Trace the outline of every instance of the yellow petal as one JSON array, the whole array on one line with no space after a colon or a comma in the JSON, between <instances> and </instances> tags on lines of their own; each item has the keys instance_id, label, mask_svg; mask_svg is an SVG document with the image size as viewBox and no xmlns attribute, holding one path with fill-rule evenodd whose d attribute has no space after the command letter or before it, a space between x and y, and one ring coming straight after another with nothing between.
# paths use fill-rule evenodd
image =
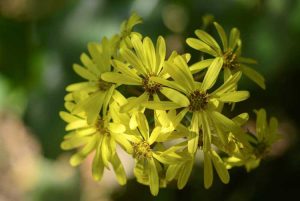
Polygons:
<instances>
[{"instance_id":1,"label":"yellow petal","mask_svg":"<svg viewBox=\"0 0 300 201\"><path fill-rule=\"evenodd\" d=\"M114 171L116 175L117 180L120 185L125 185L127 180L125 171L123 166L117 154L114 154L111 159L111 163L113 167Z\"/></svg>"},{"instance_id":2,"label":"yellow petal","mask_svg":"<svg viewBox=\"0 0 300 201\"><path fill-rule=\"evenodd\" d=\"M201 41L201 40L193 38L188 38L186 41L189 46L193 48L202 52L208 53L209 54L215 57L221 56L218 53L208 45Z\"/></svg>"},{"instance_id":3,"label":"yellow petal","mask_svg":"<svg viewBox=\"0 0 300 201\"><path fill-rule=\"evenodd\" d=\"M234 49L235 49L235 47L238 43L240 39L240 33L238 29L236 28L232 28L234 29L231 29L229 40L229 48Z\"/></svg>"},{"instance_id":4,"label":"yellow petal","mask_svg":"<svg viewBox=\"0 0 300 201\"><path fill-rule=\"evenodd\" d=\"M195 33L200 40L201 40L208 45L213 49L220 55L223 54L220 52L222 52L220 47L213 37L211 35L206 32L202 30L196 30Z\"/></svg>"},{"instance_id":5,"label":"yellow petal","mask_svg":"<svg viewBox=\"0 0 300 201\"><path fill-rule=\"evenodd\" d=\"M96 75L92 73L85 68L84 68L81 66L77 64L74 64L73 66L73 70L80 76L85 79L95 81L98 79Z\"/></svg>"},{"instance_id":6,"label":"yellow petal","mask_svg":"<svg viewBox=\"0 0 300 201\"><path fill-rule=\"evenodd\" d=\"M105 81L119 84L132 85L141 85L142 81L141 79L137 79L136 77L128 76L129 75L113 72L107 72L102 74L101 75L101 79L103 79Z\"/></svg>"},{"instance_id":7,"label":"yellow petal","mask_svg":"<svg viewBox=\"0 0 300 201\"><path fill-rule=\"evenodd\" d=\"M155 196L158 194L159 190L159 179L158 174L155 163L153 159L154 158L149 158L151 159L147 160L149 164L149 181L151 194Z\"/></svg>"},{"instance_id":8,"label":"yellow petal","mask_svg":"<svg viewBox=\"0 0 300 201\"><path fill-rule=\"evenodd\" d=\"M186 107L191 104L190 103L187 97L181 93L175 90L169 88L163 87L160 91L169 99L182 107Z\"/></svg>"},{"instance_id":9,"label":"yellow petal","mask_svg":"<svg viewBox=\"0 0 300 201\"><path fill-rule=\"evenodd\" d=\"M191 66L190 65L190 70L192 74L196 73L210 66L214 59L204 59L206 60L202 60L196 63Z\"/></svg>"},{"instance_id":10,"label":"yellow petal","mask_svg":"<svg viewBox=\"0 0 300 201\"><path fill-rule=\"evenodd\" d=\"M183 189L187 182L190 176L193 166L193 160L189 160L185 163L184 163L181 169L178 179L177 185L178 189Z\"/></svg>"},{"instance_id":11,"label":"yellow petal","mask_svg":"<svg viewBox=\"0 0 300 201\"><path fill-rule=\"evenodd\" d=\"M214 59L214 60L208 69L208 71L207 71L202 84L201 87L201 89L205 91L209 89L213 86L217 79L220 71L222 67L223 63L223 59L219 57L218 57Z\"/></svg>"},{"instance_id":12,"label":"yellow petal","mask_svg":"<svg viewBox=\"0 0 300 201\"><path fill-rule=\"evenodd\" d=\"M202 152L204 153L204 162L203 160L204 166L204 185L206 189L210 188L212 184L213 180L213 170L212 166L211 159L208 152L206 151Z\"/></svg>"},{"instance_id":13,"label":"yellow petal","mask_svg":"<svg viewBox=\"0 0 300 201\"><path fill-rule=\"evenodd\" d=\"M141 105L146 101L147 101L149 97L148 93L144 92L143 94L138 97L130 99L129 99L127 104L126 104L121 107L120 112L127 112Z\"/></svg>"},{"instance_id":14,"label":"yellow petal","mask_svg":"<svg viewBox=\"0 0 300 201\"><path fill-rule=\"evenodd\" d=\"M247 99L250 95L248 91L235 91L233 92L229 92L221 95L219 99L220 101L229 103L238 102L242 101Z\"/></svg>"},{"instance_id":15,"label":"yellow petal","mask_svg":"<svg viewBox=\"0 0 300 201\"><path fill-rule=\"evenodd\" d=\"M218 175L223 183L227 184L228 182L229 184L230 177L227 169L226 168L224 163L217 153L213 150L211 152L211 156L213 163Z\"/></svg>"},{"instance_id":16,"label":"yellow petal","mask_svg":"<svg viewBox=\"0 0 300 201\"><path fill-rule=\"evenodd\" d=\"M227 52L228 46L228 42L226 34L222 26L220 25L216 22L214 22L214 25L217 30L218 33L222 42L223 48L225 53L226 50Z\"/></svg>"},{"instance_id":17,"label":"yellow petal","mask_svg":"<svg viewBox=\"0 0 300 201\"><path fill-rule=\"evenodd\" d=\"M156 68L155 72L158 73L160 72L162 67L165 60L166 52L166 46L164 38L161 36L159 36L157 40L156 47Z\"/></svg>"},{"instance_id":18,"label":"yellow petal","mask_svg":"<svg viewBox=\"0 0 300 201\"><path fill-rule=\"evenodd\" d=\"M243 65L241 65L241 71L254 82L258 85L263 89L266 89L265 82L265 80L263 76L253 69L247 66Z\"/></svg>"},{"instance_id":19,"label":"yellow petal","mask_svg":"<svg viewBox=\"0 0 300 201\"><path fill-rule=\"evenodd\" d=\"M92 165L92 174L93 178L97 181L101 180L103 175L104 169L104 165L102 160L101 151L101 144L102 142L100 141L97 146L96 153L93 160Z\"/></svg>"}]
</instances>

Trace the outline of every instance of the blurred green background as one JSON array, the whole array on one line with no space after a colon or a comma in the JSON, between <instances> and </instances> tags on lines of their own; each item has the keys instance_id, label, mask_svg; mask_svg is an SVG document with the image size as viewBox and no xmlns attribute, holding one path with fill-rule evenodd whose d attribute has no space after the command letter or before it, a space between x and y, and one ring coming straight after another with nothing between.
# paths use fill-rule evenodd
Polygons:
<instances>
[{"instance_id":1,"label":"blurred green background","mask_svg":"<svg viewBox=\"0 0 300 201\"><path fill-rule=\"evenodd\" d=\"M299 130L300 114L299 100L300 52L300 0L144 0L0 0L0 180L0 201L48 201L145 200L219 200L233 201L268 200L287 200L299 194L300 168ZM130 179L127 186L123 187L116 185L113 176L108 174L101 183L95 183L90 176L89 161L79 168L71 168L68 164L69 153L63 153L59 146L64 134L64 122L58 117L58 112L63 109L63 99L66 85L80 80L72 70L72 63L79 63L80 54L87 51L86 44L91 41L100 41L103 36L111 36L119 31L120 24L134 10L143 17L144 23L136 29L154 39L159 35L166 37L168 48L182 52L189 51L197 58L198 54L185 44L185 38L192 36L195 29L204 27L203 16L212 16L228 31L235 26L240 29L243 43L243 55L257 59L259 64L253 67L266 77L267 91L262 90L245 78L241 88L248 88L251 93L250 99L238 105L237 111L247 111L253 116L253 109L265 107L268 113L278 117L283 138L274 148L269 157L264 160L259 168L247 174L243 167L231 170L231 182L227 185L221 184L216 178L212 188L206 191L203 186L203 170L199 163L195 168L188 184L182 191L176 190L176 184L170 184L167 189L162 189L157 197L153 198L150 194L148 187L137 184L134 179ZM205 29L215 35L213 27L209 24Z\"/></svg>"}]
</instances>

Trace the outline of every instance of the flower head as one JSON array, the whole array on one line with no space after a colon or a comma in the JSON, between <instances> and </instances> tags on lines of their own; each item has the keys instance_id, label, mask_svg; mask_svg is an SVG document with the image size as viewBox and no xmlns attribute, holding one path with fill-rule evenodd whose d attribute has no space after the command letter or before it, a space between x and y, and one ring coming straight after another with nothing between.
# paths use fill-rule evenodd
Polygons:
<instances>
[{"instance_id":1,"label":"flower head","mask_svg":"<svg viewBox=\"0 0 300 201\"><path fill-rule=\"evenodd\" d=\"M154 95L159 92L161 88L161 84L155 82L150 79L153 77L163 77L167 75L163 70L163 64L165 60L166 48L164 39L160 36L157 40L156 46L155 48L150 38L146 37L142 40L142 39L136 36L132 36L131 41L134 49L125 48L121 48L120 53L121 57L126 61L124 62L117 60L113 60L113 65L118 72L111 72L105 73L100 77L104 80L112 82L121 85L123 84L141 86L145 92L135 99L130 100L128 104L124 106L123 111L128 111L137 106L137 103L141 103L148 100L150 96Z\"/></svg>"},{"instance_id":2,"label":"flower head","mask_svg":"<svg viewBox=\"0 0 300 201\"><path fill-rule=\"evenodd\" d=\"M232 154L233 156L226 159L227 167L228 168L235 166L245 166L248 172L258 166L262 158L266 156L275 142L281 138L278 132L278 123L276 118L272 117L271 118L268 125L266 113L265 109L261 109L255 112L257 116L256 123L256 135L248 133L248 141L251 146L245 149L238 149Z\"/></svg>"},{"instance_id":3,"label":"flower head","mask_svg":"<svg viewBox=\"0 0 300 201\"><path fill-rule=\"evenodd\" d=\"M87 121L87 117L84 112L79 113L75 115L68 112L60 112L61 118L68 123L65 130L69 132L64 138L64 140L61 144L61 148L65 150L76 149L80 150L72 156L70 160L71 165L76 166L80 164L85 158L93 152L96 152L93 159L92 170L93 178L96 180L101 180L103 174L104 168L109 169L109 164L111 164L116 174L118 182L123 186L126 182L126 175L123 167L116 151L116 145L120 144L128 153L132 153L132 148L130 143L121 134L126 131L126 127L119 123L111 122L111 116L108 114L102 117L98 116L95 123L91 124ZM68 105L69 110L76 105L70 102Z\"/></svg>"},{"instance_id":4,"label":"flower head","mask_svg":"<svg viewBox=\"0 0 300 201\"><path fill-rule=\"evenodd\" d=\"M104 38L101 43L89 43L88 47L91 57L83 53L81 56L81 60L83 64L83 66L76 64L74 64L73 68L76 73L86 81L69 85L66 90L71 93L85 93L87 96L83 99L73 108L72 112L76 114L80 112L85 111L87 115L87 119L89 123L94 123L96 120L101 110L102 110L105 115L112 94L116 86L113 83L105 81L101 78L101 74L111 71L111 44L108 39Z\"/></svg>"},{"instance_id":5,"label":"flower head","mask_svg":"<svg viewBox=\"0 0 300 201\"><path fill-rule=\"evenodd\" d=\"M225 80L229 78L229 76L236 72L240 71L244 73L248 77L262 88L265 89L265 85L264 78L257 72L251 68L246 65L251 64L256 64L256 61L252 59L241 57L241 51L242 43L240 37L240 31L236 28L231 29L229 40L222 26L215 22L214 23L215 27L220 37L222 44L222 48L212 36L206 32L202 30L196 30L195 33L198 38L188 38L186 42L190 46L195 49L208 54L216 58L221 58L223 62L222 66L224 70L224 76ZM191 68L193 72L197 72L207 67L212 63L213 59L207 59L196 63Z\"/></svg>"}]
</instances>

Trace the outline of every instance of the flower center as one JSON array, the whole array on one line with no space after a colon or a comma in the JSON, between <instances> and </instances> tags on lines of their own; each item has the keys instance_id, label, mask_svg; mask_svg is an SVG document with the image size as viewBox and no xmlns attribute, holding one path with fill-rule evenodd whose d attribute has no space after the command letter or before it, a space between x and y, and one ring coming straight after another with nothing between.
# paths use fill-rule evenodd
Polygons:
<instances>
[{"instance_id":1,"label":"flower center","mask_svg":"<svg viewBox=\"0 0 300 201\"><path fill-rule=\"evenodd\" d=\"M254 155L255 153L256 157L261 158L265 157L268 153L269 151L269 147L265 144L267 143L261 142L257 144L255 149L254 151Z\"/></svg>"},{"instance_id":2,"label":"flower center","mask_svg":"<svg viewBox=\"0 0 300 201\"><path fill-rule=\"evenodd\" d=\"M110 133L108 129L105 124L105 120L100 117L99 117L96 122L95 125L97 129L98 132L103 135L110 135Z\"/></svg>"},{"instance_id":3,"label":"flower center","mask_svg":"<svg viewBox=\"0 0 300 201\"><path fill-rule=\"evenodd\" d=\"M148 158L152 157L151 147L150 146L148 142L144 141L136 143L133 143L134 155L134 157L140 159L144 158Z\"/></svg>"},{"instance_id":4,"label":"flower center","mask_svg":"<svg viewBox=\"0 0 300 201\"><path fill-rule=\"evenodd\" d=\"M98 81L98 86L100 91L106 91L113 85L110 83L105 81L100 78Z\"/></svg>"},{"instance_id":5,"label":"flower center","mask_svg":"<svg viewBox=\"0 0 300 201\"><path fill-rule=\"evenodd\" d=\"M150 81L150 77L153 75L150 75L146 76L144 79L143 77L142 83L144 90L150 94L150 95L154 95L153 94L158 92L161 89L162 85L151 80Z\"/></svg>"},{"instance_id":6,"label":"flower center","mask_svg":"<svg viewBox=\"0 0 300 201\"><path fill-rule=\"evenodd\" d=\"M188 97L190 102L189 109L192 112L202 110L207 106L208 101L208 97L206 93L201 92L198 90L197 90L193 92Z\"/></svg>"},{"instance_id":7,"label":"flower center","mask_svg":"<svg viewBox=\"0 0 300 201\"><path fill-rule=\"evenodd\" d=\"M231 50L230 50L226 52L225 53L223 56L224 62L223 66L224 68L228 68L232 70L238 68L239 66L239 62L237 62L237 55Z\"/></svg>"}]
</instances>

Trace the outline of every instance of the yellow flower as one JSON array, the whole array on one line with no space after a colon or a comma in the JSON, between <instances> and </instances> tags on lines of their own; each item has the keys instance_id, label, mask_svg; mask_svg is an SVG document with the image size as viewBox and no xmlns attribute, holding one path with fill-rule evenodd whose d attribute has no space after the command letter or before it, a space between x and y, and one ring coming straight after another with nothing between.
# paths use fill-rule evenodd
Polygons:
<instances>
[{"instance_id":1,"label":"yellow flower","mask_svg":"<svg viewBox=\"0 0 300 201\"><path fill-rule=\"evenodd\" d=\"M111 97L115 88L115 85L109 82L107 82L101 79L101 74L111 71L111 44L108 39L104 38L101 43L89 43L88 48L91 58L87 55L83 53L81 56L81 61L84 66L74 64L73 68L76 73L88 81L72 84L67 86L66 90L71 93L85 93L87 94L86 98L82 100L73 108L72 113L76 114L80 112L85 111L87 116L87 120L90 124L94 123L97 119L100 112L103 108L103 114L106 114L107 108Z\"/></svg>"},{"instance_id":2,"label":"yellow flower","mask_svg":"<svg viewBox=\"0 0 300 201\"><path fill-rule=\"evenodd\" d=\"M139 112L137 115L137 129L131 130L124 134L123 135L132 143L133 149L133 157L135 160L135 164L134 173L136 177L138 182L150 186L150 190L153 195L157 195L159 190L161 180L160 179L160 173L163 172L164 166L163 168L162 164L170 165L168 164L174 164L184 159L177 154L172 150L166 150L159 141L166 141L167 139L158 141L161 135L166 135L164 134L170 132L174 131L167 128L161 127L156 125L152 131L150 132L148 121L143 113Z\"/></svg>"},{"instance_id":3,"label":"yellow flower","mask_svg":"<svg viewBox=\"0 0 300 201\"><path fill-rule=\"evenodd\" d=\"M118 72L110 72L104 73L101 77L103 80L115 83L119 85L125 84L126 85L131 85L142 86L144 91L139 97L131 99L122 109L123 112L129 111L143 102L147 101L151 95L155 95L159 92L161 88L161 84L151 81L151 77L163 77L167 76L163 69L163 64L165 60L166 50L165 42L162 36L158 37L157 41L156 48L154 46L150 38L146 37L143 40L136 36L132 36L131 41L133 45L133 50L125 47L120 49L120 54L122 58L127 62L125 63L118 60L113 60L113 65Z\"/></svg>"},{"instance_id":4,"label":"yellow flower","mask_svg":"<svg viewBox=\"0 0 300 201\"><path fill-rule=\"evenodd\" d=\"M162 87L160 91L169 99L172 101L159 101L161 102L152 101L144 102L144 106L151 109L164 110L182 108L182 118L188 112L192 113L192 117L190 127L191 131L198 133L201 127L204 133L203 138L205 152L211 150L211 126L216 127L219 131L232 130L237 130L239 127L231 120L218 111L218 107L219 103L232 103L242 101L249 97L249 93L246 91L235 91L236 84L241 77L241 73L237 73L233 75L223 84L218 88L212 92L207 91L212 88L217 78L218 71L220 71L220 67L219 63L223 61L220 59L215 60L207 72L202 83L196 82L193 77L185 61L181 56L177 56L174 60L174 62L166 62L165 65L166 72L171 75L174 81L170 81L155 77L150 79L156 82L169 87ZM196 150L198 141L198 135L197 137L189 141L189 152L193 154ZM219 132L221 139L225 138L221 132Z\"/></svg>"},{"instance_id":5,"label":"yellow flower","mask_svg":"<svg viewBox=\"0 0 300 201\"><path fill-rule=\"evenodd\" d=\"M236 28L232 28L228 40L226 34L223 28L218 23L214 22L215 27L220 37L222 44L222 49L220 46L212 36L206 32L202 30L196 30L195 33L199 39L193 38L188 38L186 41L189 46L195 49L208 54L216 58L216 59L221 58L223 62L224 75L225 81L229 76L238 71L242 72L254 82L260 86L261 88L265 89L265 84L264 77L256 71L248 66L248 64L256 64L255 60L248 58L241 57L241 51L242 43L240 37L240 31ZM214 59L207 59L196 63L191 67L192 72L197 72L207 67L211 64Z\"/></svg>"},{"instance_id":6,"label":"yellow flower","mask_svg":"<svg viewBox=\"0 0 300 201\"><path fill-rule=\"evenodd\" d=\"M90 125L84 112L79 113L75 115L68 112L60 112L61 118L68 123L65 130L69 132L65 137L60 147L65 150L75 149L79 148L79 151L71 157L70 162L72 166L78 166L87 156L93 152L95 152L92 167L92 175L95 180L101 180L103 174L104 168L109 169L110 164L111 164L116 175L118 182L123 186L126 182L126 174L116 151L116 145L120 144L123 149L132 154L132 146L121 134L126 131L126 127L119 123L111 122L110 113L102 117L98 116L97 121ZM68 109L72 109L77 104L70 102L66 105Z\"/></svg>"},{"instance_id":7,"label":"yellow flower","mask_svg":"<svg viewBox=\"0 0 300 201\"><path fill-rule=\"evenodd\" d=\"M258 166L262 158L266 156L266 155L270 150L272 146L276 141L280 139L280 136L278 132L278 123L276 118L273 117L272 116L268 125L266 113L265 109L261 109L256 112L257 116L256 125L256 135L251 134L247 134L249 143L252 147L245 149L240 149L231 155L234 155L226 159L227 169L235 166L245 166L248 172Z\"/></svg>"}]
</instances>

